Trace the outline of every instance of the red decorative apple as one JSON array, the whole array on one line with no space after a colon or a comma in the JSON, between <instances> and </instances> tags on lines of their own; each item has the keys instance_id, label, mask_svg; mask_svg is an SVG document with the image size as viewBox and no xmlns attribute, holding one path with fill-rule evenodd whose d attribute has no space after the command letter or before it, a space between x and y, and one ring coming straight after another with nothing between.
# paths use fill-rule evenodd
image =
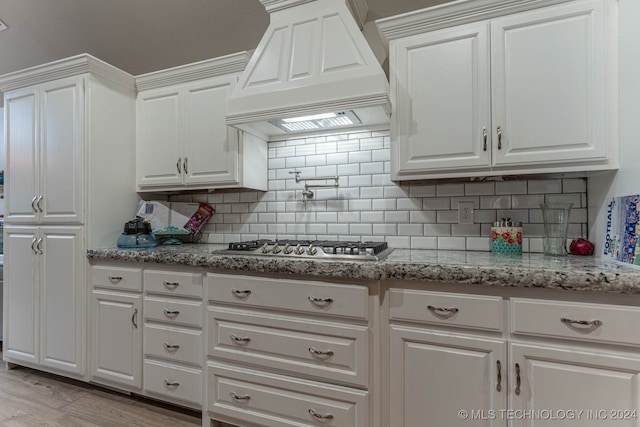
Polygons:
<instances>
[{"instance_id":1,"label":"red decorative apple","mask_svg":"<svg viewBox=\"0 0 640 427\"><path fill-rule=\"evenodd\" d=\"M582 238L577 238L579 239L575 239L571 242L569 250L571 254L576 255L593 255L595 249L595 245L591 242L587 240Z\"/></svg>"}]
</instances>

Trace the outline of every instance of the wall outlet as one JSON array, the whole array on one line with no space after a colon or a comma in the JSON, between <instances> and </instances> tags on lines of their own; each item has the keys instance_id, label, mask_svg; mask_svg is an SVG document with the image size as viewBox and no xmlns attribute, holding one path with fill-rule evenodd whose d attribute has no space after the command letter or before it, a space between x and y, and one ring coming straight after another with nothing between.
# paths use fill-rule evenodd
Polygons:
<instances>
[{"instance_id":1,"label":"wall outlet","mask_svg":"<svg viewBox=\"0 0 640 427\"><path fill-rule=\"evenodd\" d=\"M474 224L474 202L458 202L458 224Z\"/></svg>"}]
</instances>

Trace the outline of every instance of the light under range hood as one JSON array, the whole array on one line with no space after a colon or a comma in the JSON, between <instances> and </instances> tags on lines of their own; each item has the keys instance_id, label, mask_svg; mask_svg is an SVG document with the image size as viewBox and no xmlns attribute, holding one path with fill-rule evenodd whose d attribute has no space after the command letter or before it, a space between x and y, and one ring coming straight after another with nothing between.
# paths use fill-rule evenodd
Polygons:
<instances>
[{"instance_id":1,"label":"light under range hood","mask_svg":"<svg viewBox=\"0 0 640 427\"><path fill-rule=\"evenodd\" d=\"M360 29L367 14L366 0L260 0L270 16L270 24L230 96L226 123L268 140L275 140L302 134L359 129L388 128L390 108L388 79Z\"/></svg>"}]
</instances>

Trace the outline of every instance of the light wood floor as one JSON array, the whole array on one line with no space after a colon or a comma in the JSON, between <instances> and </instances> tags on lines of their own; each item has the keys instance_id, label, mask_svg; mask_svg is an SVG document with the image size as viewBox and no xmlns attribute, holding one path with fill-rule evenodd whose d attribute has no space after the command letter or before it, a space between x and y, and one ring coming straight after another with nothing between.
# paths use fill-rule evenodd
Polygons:
<instances>
[{"instance_id":1,"label":"light wood floor","mask_svg":"<svg viewBox=\"0 0 640 427\"><path fill-rule=\"evenodd\" d=\"M141 398L128 396L76 381L44 373L23 367L7 370L5 362L1 360L2 352L0 346L0 427L19 427L48 426L73 427L122 427L126 426L163 427L201 426L200 413L184 410Z\"/></svg>"}]
</instances>

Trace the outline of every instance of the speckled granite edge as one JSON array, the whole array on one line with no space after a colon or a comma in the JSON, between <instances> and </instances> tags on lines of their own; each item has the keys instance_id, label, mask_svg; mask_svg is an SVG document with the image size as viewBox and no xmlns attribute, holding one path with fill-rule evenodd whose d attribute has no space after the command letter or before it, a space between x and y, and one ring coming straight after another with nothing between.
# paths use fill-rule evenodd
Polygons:
<instances>
[{"instance_id":1,"label":"speckled granite edge","mask_svg":"<svg viewBox=\"0 0 640 427\"><path fill-rule=\"evenodd\" d=\"M192 244L188 245L161 247L148 250L124 250L113 248L88 250L87 257L93 260L100 260L194 266L218 270L240 271L362 280L380 280L389 279L419 281L423 280L451 282L490 286L560 289L566 290L632 294L640 294L640 268L612 261L603 260L596 257L564 257L560 258L546 257L540 254L527 254L515 257L502 257L482 252L411 250L395 250L385 261L336 261L274 257L248 256L211 254L215 251L225 247L220 245Z\"/></svg>"}]
</instances>

